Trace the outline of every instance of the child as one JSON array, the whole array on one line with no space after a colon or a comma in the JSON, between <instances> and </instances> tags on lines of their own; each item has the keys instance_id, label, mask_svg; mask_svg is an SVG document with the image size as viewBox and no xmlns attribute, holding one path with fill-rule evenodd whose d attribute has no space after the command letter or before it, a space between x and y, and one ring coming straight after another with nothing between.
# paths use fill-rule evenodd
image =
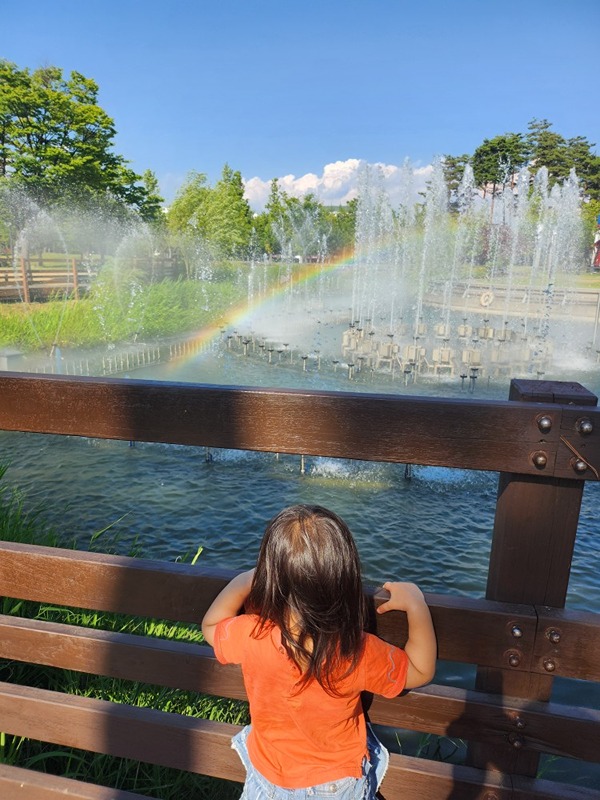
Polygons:
<instances>
[{"instance_id":1,"label":"child","mask_svg":"<svg viewBox=\"0 0 600 800\"><path fill-rule=\"evenodd\" d=\"M374 798L390 756L367 727L361 701L362 690L393 698L403 690L429 683L435 671L436 641L429 610L417 585L406 583L384 583L391 596L377 611L404 610L408 617L408 640L403 650L365 632L366 612L358 552L349 528L336 514L322 507L298 505L284 509L267 526L255 569L237 575L214 600L202 620L202 632L221 663L240 663L250 704L251 724L234 737L232 744L248 770L242 798L300 799L309 796L325 796L339 800ZM246 613L236 616L244 605Z\"/></svg>"}]
</instances>

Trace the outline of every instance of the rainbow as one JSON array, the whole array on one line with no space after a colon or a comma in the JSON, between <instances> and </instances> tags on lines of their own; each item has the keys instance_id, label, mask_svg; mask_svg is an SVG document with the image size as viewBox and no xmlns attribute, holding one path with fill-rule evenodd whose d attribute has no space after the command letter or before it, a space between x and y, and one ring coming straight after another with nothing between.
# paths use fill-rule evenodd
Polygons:
<instances>
[{"instance_id":1,"label":"rainbow","mask_svg":"<svg viewBox=\"0 0 600 800\"><path fill-rule=\"evenodd\" d=\"M187 353L171 362L169 368L171 372L179 369L194 358L199 350L204 349L216 338L221 335L224 327L230 330L243 327L259 311L263 312L271 306L276 304L278 300L289 288L288 282L282 282L269 288L268 292L250 300L247 298L231 307L223 316L222 320L212 322L202 327L188 342ZM327 263L316 263L294 265L292 279L295 288L306 285L325 275L349 268L353 265L353 256L344 255Z\"/></svg>"}]
</instances>

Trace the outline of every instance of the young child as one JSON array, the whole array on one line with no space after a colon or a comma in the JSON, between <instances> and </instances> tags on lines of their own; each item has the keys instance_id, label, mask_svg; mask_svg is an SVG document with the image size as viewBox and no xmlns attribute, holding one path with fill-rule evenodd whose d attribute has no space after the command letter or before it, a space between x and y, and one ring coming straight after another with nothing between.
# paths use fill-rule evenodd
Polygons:
<instances>
[{"instance_id":1,"label":"young child","mask_svg":"<svg viewBox=\"0 0 600 800\"><path fill-rule=\"evenodd\" d=\"M347 526L336 514L322 507L298 505L284 509L267 525L255 569L237 575L214 600L202 620L202 631L220 663L240 663L250 704L251 725L243 729L232 741L247 771L242 799L299 800L308 796L353 800L374 798L390 756L367 727L360 697L363 691L393 697L404 689L422 685L433 679L436 657L436 641L429 610L417 585L406 583L384 583L391 597L377 609L379 613L400 609L408 615L408 639L403 650L363 631L367 621L358 550Z\"/></svg>"}]
</instances>

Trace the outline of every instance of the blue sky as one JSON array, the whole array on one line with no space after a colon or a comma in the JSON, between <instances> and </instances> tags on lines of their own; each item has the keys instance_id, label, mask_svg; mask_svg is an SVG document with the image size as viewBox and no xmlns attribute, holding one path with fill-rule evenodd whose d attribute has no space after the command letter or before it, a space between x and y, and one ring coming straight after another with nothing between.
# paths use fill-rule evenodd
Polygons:
<instances>
[{"instance_id":1,"label":"blue sky","mask_svg":"<svg viewBox=\"0 0 600 800\"><path fill-rule=\"evenodd\" d=\"M398 166L408 157L417 168L425 168L436 155L471 152L486 138L509 131L525 132L530 118L547 118L564 137L582 135L600 144L600 114L597 96L600 0L304 0L292 3L285 0L104 0L100 3L69 0L6 0L2 13L3 34L0 56L26 68L51 64L80 72L100 84L99 102L116 122L115 148L138 172L152 168L168 201L191 169L206 173L213 183L225 162L241 172L256 200L271 178L287 176L288 190L312 189L327 200L346 197L360 160Z\"/></svg>"}]
</instances>

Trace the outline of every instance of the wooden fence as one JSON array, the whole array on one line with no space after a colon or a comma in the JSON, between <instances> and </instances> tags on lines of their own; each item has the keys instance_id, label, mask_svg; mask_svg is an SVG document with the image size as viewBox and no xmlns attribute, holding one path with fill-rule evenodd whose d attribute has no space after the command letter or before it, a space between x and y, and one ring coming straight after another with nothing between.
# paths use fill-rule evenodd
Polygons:
<instances>
[{"instance_id":1,"label":"wooden fence","mask_svg":"<svg viewBox=\"0 0 600 800\"><path fill-rule=\"evenodd\" d=\"M558 704L549 698L554 676L600 681L600 613L565 610L564 605L581 498L586 480L600 479L600 416L596 397L577 384L513 381L510 401L493 402L319 392L230 388L124 380L33 376L6 373L0 377L0 429L159 442L490 470L501 472L486 599L428 594L442 660L478 665L477 686L472 691L433 684L391 700L375 699L368 712L375 723L468 740L470 764L462 766L394 754L382 788L385 798L511 800L600 800L600 790L535 778L539 757L544 753L600 763L600 710ZM235 726L2 682L0 686L0 721L7 733L241 781L244 770L229 745ZM10 597L152 618L196 622L232 573L193 566L7 543L0 544L0 594ZM208 647L5 616L0 618L0 657L237 698L245 697L239 668L218 665ZM137 795L0 765L0 797L39 800L59 798L130 800ZM406 638L405 615L394 612L373 619L379 636L401 644Z\"/></svg>"},{"instance_id":2,"label":"wooden fence","mask_svg":"<svg viewBox=\"0 0 600 800\"><path fill-rule=\"evenodd\" d=\"M0 301L22 302L43 301L55 296L68 296L76 300L84 293L88 291L104 259L96 254L86 257L44 253L34 257L24 257L0 256ZM142 270L149 280L159 280L176 277L179 273L179 267L173 258L160 256L147 259L130 257L126 263L131 267Z\"/></svg>"}]
</instances>

